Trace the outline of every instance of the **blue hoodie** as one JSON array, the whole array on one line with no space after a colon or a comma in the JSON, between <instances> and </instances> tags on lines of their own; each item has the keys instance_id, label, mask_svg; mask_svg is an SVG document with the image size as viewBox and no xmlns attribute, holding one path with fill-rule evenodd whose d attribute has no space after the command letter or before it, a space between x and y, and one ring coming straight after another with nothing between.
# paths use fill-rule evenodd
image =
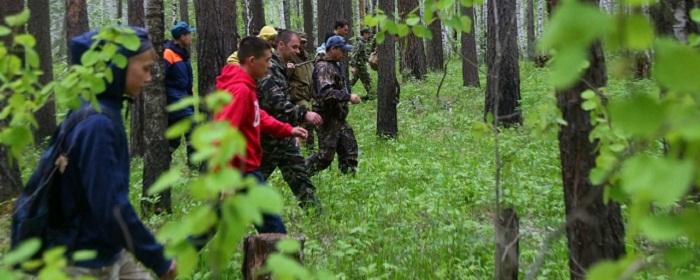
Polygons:
<instances>
[{"instance_id":1,"label":"blue hoodie","mask_svg":"<svg viewBox=\"0 0 700 280\"><path fill-rule=\"evenodd\" d=\"M163 56L163 61L165 76L165 82L167 101L168 105L176 103L182 99L193 95L193 72L189 52L184 48L172 41L167 41L165 45ZM181 119L194 115L194 108L191 106L181 110L168 113L169 123L174 123Z\"/></svg>"},{"instance_id":2,"label":"blue hoodie","mask_svg":"<svg viewBox=\"0 0 700 280\"><path fill-rule=\"evenodd\" d=\"M49 247L58 246L66 246L69 253L80 250L95 250L98 256L92 260L75 263L76 267L99 268L111 265L116 261L121 251L125 249L133 253L138 260L159 275L163 275L169 268L171 262L164 257L163 248L139 219L129 200L129 160L128 147L124 124L120 114L122 110L126 79L126 70L113 67L114 81L107 86L107 90L97 96L102 112L91 115L76 125L66 138L66 147L70 147L68 153L69 162L64 172L57 180L57 195L61 204L60 209L55 209L66 223L59 227L49 229L46 242ZM89 32L71 39L70 48L74 63L78 62L83 54L93 42L92 38L97 32ZM140 28L133 28L141 40L141 48L135 52L120 50L128 58L151 48L147 31ZM85 102L79 110L89 109L90 105ZM53 147L51 145L43 157L47 157Z\"/></svg>"}]
</instances>

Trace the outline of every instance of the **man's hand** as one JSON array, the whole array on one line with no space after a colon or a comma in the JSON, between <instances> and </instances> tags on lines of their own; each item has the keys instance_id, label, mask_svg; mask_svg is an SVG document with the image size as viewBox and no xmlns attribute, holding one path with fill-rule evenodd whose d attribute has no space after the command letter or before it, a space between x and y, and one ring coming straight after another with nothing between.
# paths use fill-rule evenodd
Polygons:
<instances>
[{"instance_id":1,"label":"man's hand","mask_svg":"<svg viewBox=\"0 0 700 280\"><path fill-rule=\"evenodd\" d=\"M351 73L353 77L356 76L357 72L357 68L356 67L352 67L350 68L351 72Z\"/></svg>"},{"instance_id":2,"label":"man's hand","mask_svg":"<svg viewBox=\"0 0 700 280\"><path fill-rule=\"evenodd\" d=\"M294 137L298 137L304 139L306 139L308 136L308 131L305 129L301 127L294 127L292 130L292 136Z\"/></svg>"},{"instance_id":3,"label":"man's hand","mask_svg":"<svg viewBox=\"0 0 700 280\"><path fill-rule=\"evenodd\" d=\"M354 104L359 104L361 101L361 97L359 95L355 94L351 94L350 102Z\"/></svg>"},{"instance_id":4,"label":"man's hand","mask_svg":"<svg viewBox=\"0 0 700 280\"><path fill-rule=\"evenodd\" d=\"M287 68L290 69L295 69L296 67L297 66L293 63L287 63Z\"/></svg>"},{"instance_id":5,"label":"man's hand","mask_svg":"<svg viewBox=\"0 0 700 280\"><path fill-rule=\"evenodd\" d=\"M166 273L161 276L160 277L161 280L173 280L176 278L177 274L176 266L177 268L176 262L174 259L171 263L170 267Z\"/></svg>"},{"instance_id":6,"label":"man's hand","mask_svg":"<svg viewBox=\"0 0 700 280\"><path fill-rule=\"evenodd\" d=\"M305 121L312 124L316 126L320 126L323 122L322 117L318 114L314 112L310 111L308 111L305 116Z\"/></svg>"}]
</instances>

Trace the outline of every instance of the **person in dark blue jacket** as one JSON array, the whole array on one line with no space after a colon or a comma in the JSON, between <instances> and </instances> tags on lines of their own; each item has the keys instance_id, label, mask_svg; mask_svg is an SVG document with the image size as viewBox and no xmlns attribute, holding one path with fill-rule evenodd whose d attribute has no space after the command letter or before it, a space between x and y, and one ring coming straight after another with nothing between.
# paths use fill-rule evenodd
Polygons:
<instances>
[{"instance_id":1,"label":"person in dark blue jacket","mask_svg":"<svg viewBox=\"0 0 700 280\"><path fill-rule=\"evenodd\" d=\"M173 41L166 41L163 55L163 59L165 74L165 85L168 105L176 103L184 98L193 96L193 72L188 49L192 42L192 33L194 29L184 22L177 22L171 30ZM168 125L171 126L184 119L189 118L194 114L194 108L190 106L181 110L168 113ZM180 145L181 139L170 139L170 150L172 154ZM190 130L185 135L188 157L193 153L193 149L190 143Z\"/></svg>"},{"instance_id":2,"label":"person in dark blue jacket","mask_svg":"<svg viewBox=\"0 0 700 280\"><path fill-rule=\"evenodd\" d=\"M129 59L125 70L112 65L113 81L108 84L105 91L97 96L100 109L85 118L67 133L65 147L69 147L66 153L69 160L62 173L56 179L55 195L60 204L60 209L51 209L64 223L60 226L49 226L44 242L48 247L65 246L69 256L73 252L84 250L96 251L97 257L91 260L70 263L67 271L72 277L89 276L99 279L152 279L151 274L144 266L163 279L175 279L175 262L164 257L164 247L157 242L147 227L141 222L129 200L129 153L124 123L120 115L126 96L134 97L140 94L145 84L151 80L151 67L157 60L146 30L133 27L141 42L138 51L119 50ZM93 31L73 38L69 44L74 65L80 63L80 58L90 47L97 32ZM79 110L95 110L88 102L84 102ZM44 157L55 147L50 146ZM77 115L75 110L67 118Z\"/></svg>"}]
</instances>

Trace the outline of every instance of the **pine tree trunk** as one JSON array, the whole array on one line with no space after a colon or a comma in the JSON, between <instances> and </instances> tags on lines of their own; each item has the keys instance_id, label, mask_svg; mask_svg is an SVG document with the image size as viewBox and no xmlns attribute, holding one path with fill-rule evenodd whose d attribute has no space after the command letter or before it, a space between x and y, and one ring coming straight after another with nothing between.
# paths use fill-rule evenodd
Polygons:
<instances>
[{"instance_id":1,"label":"pine tree trunk","mask_svg":"<svg viewBox=\"0 0 700 280\"><path fill-rule=\"evenodd\" d=\"M411 33L409 35L400 39L401 59L401 73L410 73L410 75L416 79L420 80L424 79L427 72L427 60L423 43L423 40ZM398 9L403 19L407 18L409 12L419 6L418 0L398 0Z\"/></svg>"},{"instance_id":2,"label":"pine tree trunk","mask_svg":"<svg viewBox=\"0 0 700 280\"><path fill-rule=\"evenodd\" d=\"M0 145L0 203L11 199L17 196L22 191L22 182L18 162L12 158L5 146ZM24 5L24 1L20 0L9 0L3 2L3 5L0 5L0 19L3 19L7 16L17 14L23 10ZM0 129L4 128L7 124L4 120L0 120ZM0 108L4 108L3 101L0 100Z\"/></svg>"},{"instance_id":3,"label":"pine tree trunk","mask_svg":"<svg viewBox=\"0 0 700 280\"><path fill-rule=\"evenodd\" d=\"M501 125L510 126L523 123L520 108L520 94L519 59L517 39L516 8L515 2L508 0L490 0L488 4L488 35L487 62L488 68L487 89L485 107L485 120L491 114Z\"/></svg>"},{"instance_id":4,"label":"pine tree trunk","mask_svg":"<svg viewBox=\"0 0 700 280\"><path fill-rule=\"evenodd\" d=\"M531 60L535 58L536 54L535 37L535 30L534 0L527 0L526 11L526 20L527 42L527 58Z\"/></svg>"},{"instance_id":5,"label":"pine tree trunk","mask_svg":"<svg viewBox=\"0 0 700 280\"><path fill-rule=\"evenodd\" d=\"M344 0L318 0L317 3L318 14L317 23L317 37L319 41L319 45L323 44L326 34L334 32L334 24L336 20L345 19L343 10L344 4L343 5Z\"/></svg>"},{"instance_id":6,"label":"pine tree trunk","mask_svg":"<svg viewBox=\"0 0 700 280\"><path fill-rule=\"evenodd\" d=\"M283 12L284 24L284 28L289 29L291 29L291 23L290 2L292 0L281 0L283 5Z\"/></svg>"},{"instance_id":7,"label":"pine tree trunk","mask_svg":"<svg viewBox=\"0 0 700 280\"><path fill-rule=\"evenodd\" d=\"M130 154L132 157L144 155L145 140L144 133L145 110L144 99L144 93L135 98L130 108L131 115L130 124ZM145 27L145 17L144 0L129 0L128 5L128 24L134 26Z\"/></svg>"},{"instance_id":8,"label":"pine tree trunk","mask_svg":"<svg viewBox=\"0 0 700 280\"><path fill-rule=\"evenodd\" d=\"M442 71L444 66L444 57L443 44L442 29L442 25L440 20L437 19L429 25L429 28L432 33L432 39L429 39L427 43L427 60L429 68L434 71Z\"/></svg>"},{"instance_id":9,"label":"pine tree trunk","mask_svg":"<svg viewBox=\"0 0 700 280\"><path fill-rule=\"evenodd\" d=\"M341 18L342 18L348 21L349 25L349 33L346 39L354 38L353 37L356 32L355 31L354 19L353 14L353 8L352 1L342 1L343 6Z\"/></svg>"},{"instance_id":10,"label":"pine tree trunk","mask_svg":"<svg viewBox=\"0 0 700 280\"><path fill-rule=\"evenodd\" d=\"M366 4L365 0L358 0L358 6L359 18L361 23L360 26L362 26L362 21L363 21L366 14Z\"/></svg>"},{"instance_id":11,"label":"pine tree trunk","mask_svg":"<svg viewBox=\"0 0 700 280\"><path fill-rule=\"evenodd\" d=\"M263 0L245 0L248 1L248 6L247 13L249 22L247 26L248 34L251 35L258 34L260 30L265 26L266 22L265 17L265 13Z\"/></svg>"},{"instance_id":12,"label":"pine tree trunk","mask_svg":"<svg viewBox=\"0 0 700 280\"><path fill-rule=\"evenodd\" d=\"M86 0L66 0L65 5L65 21L67 44L69 50L70 48L70 40L74 37L89 31L89 26L87 10ZM69 65L71 60L70 51L68 53L68 57Z\"/></svg>"},{"instance_id":13,"label":"pine tree trunk","mask_svg":"<svg viewBox=\"0 0 700 280\"><path fill-rule=\"evenodd\" d=\"M313 4L313 0L303 0L303 19L304 31L307 37L307 48L311 53L315 53L315 46L320 44L316 43L314 31L314 19Z\"/></svg>"},{"instance_id":14,"label":"pine tree trunk","mask_svg":"<svg viewBox=\"0 0 700 280\"><path fill-rule=\"evenodd\" d=\"M50 26L51 28L50 15L50 8L48 0L30 0L27 4L31 14L30 20L28 24L28 30L36 39L36 50L40 57L41 69L43 73L39 78L39 82L44 85L50 83L53 79L52 52ZM51 97L42 108L35 113L36 118L39 126L34 136L37 143L41 143L57 129L55 102Z\"/></svg>"},{"instance_id":15,"label":"pine tree trunk","mask_svg":"<svg viewBox=\"0 0 700 280\"><path fill-rule=\"evenodd\" d=\"M378 46L379 67L378 70L378 92L377 123L377 135L390 138L396 138L398 133L397 114L396 108L399 98L397 90L398 84L396 77L395 62L395 40L393 36L387 36L382 44ZM381 9L385 11L395 11L394 0L380 0L379 4Z\"/></svg>"},{"instance_id":16,"label":"pine tree trunk","mask_svg":"<svg viewBox=\"0 0 700 280\"><path fill-rule=\"evenodd\" d=\"M187 0L179 0L179 11L180 15L179 16L181 21L183 21L189 24L190 20L189 19L189 1Z\"/></svg>"},{"instance_id":17,"label":"pine tree trunk","mask_svg":"<svg viewBox=\"0 0 700 280\"><path fill-rule=\"evenodd\" d=\"M147 87L144 96L144 111L146 116L144 124L145 147L144 156L143 193L146 197L148 189L155 183L159 176L169 169L171 161L168 142L165 137L165 132L167 128L166 98L165 93L163 68L161 63L155 63L152 70L153 80ZM164 5L163 0L149 0L147 6L146 19L151 39L160 62L162 58L165 27L164 20ZM152 212L159 213L172 212L170 190L160 193L160 199L153 205L146 201L142 203L144 212Z\"/></svg>"},{"instance_id":18,"label":"pine tree trunk","mask_svg":"<svg viewBox=\"0 0 700 280\"><path fill-rule=\"evenodd\" d=\"M475 25L473 20L471 30L469 33L461 33L462 73L464 86L476 87L480 87L478 67L478 62L476 46L475 31L474 27ZM467 7L462 7L462 14L468 16L473 19L475 15L473 7L465 8Z\"/></svg>"},{"instance_id":19,"label":"pine tree trunk","mask_svg":"<svg viewBox=\"0 0 700 280\"><path fill-rule=\"evenodd\" d=\"M581 108L582 101L581 94L584 90L595 89L606 86L607 80L604 51L600 43L596 42L589 47L589 53L590 65L581 78L580 82L568 89L557 91L557 103L564 119L568 125L560 126L559 140L561 167L564 189L566 216L566 228L569 252L569 263L571 279L584 279L586 270L599 261L620 258L625 254L624 227L619 204L612 201L604 202L604 187L593 185L589 179L590 171L595 165L597 143L591 142L589 137L593 128L590 121L590 114Z\"/></svg>"},{"instance_id":20,"label":"pine tree trunk","mask_svg":"<svg viewBox=\"0 0 700 280\"><path fill-rule=\"evenodd\" d=\"M216 78L225 64L225 58L235 51L237 47L236 29L236 4L235 0L196 0L195 5L198 39L197 38L198 69L198 89L200 96L204 96L214 91ZM261 28L257 28L257 33Z\"/></svg>"}]
</instances>

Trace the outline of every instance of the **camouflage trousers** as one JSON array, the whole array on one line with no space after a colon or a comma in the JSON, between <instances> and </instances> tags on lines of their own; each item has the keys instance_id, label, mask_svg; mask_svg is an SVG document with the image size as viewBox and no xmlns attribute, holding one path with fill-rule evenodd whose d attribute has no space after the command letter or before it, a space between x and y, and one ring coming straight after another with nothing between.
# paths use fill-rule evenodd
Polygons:
<instances>
[{"instance_id":1,"label":"camouflage trousers","mask_svg":"<svg viewBox=\"0 0 700 280\"><path fill-rule=\"evenodd\" d=\"M368 97L373 98L375 97L375 94L372 88L372 83L370 75L366 66L358 66L360 67L356 67L356 71L351 81L350 85L353 86L358 82L356 81L360 80L361 81L366 92Z\"/></svg>"},{"instance_id":2,"label":"camouflage trousers","mask_svg":"<svg viewBox=\"0 0 700 280\"><path fill-rule=\"evenodd\" d=\"M295 138L291 137L283 139L272 139L268 137L263 137L262 143L263 153L263 157L259 170L266 181L278 167L280 170L283 178L299 201L300 207L305 208L308 206L319 206L319 202L315 195L315 188L311 182L308 169L299 147L296 142Z\"/></svg>"},{"instance_id":3,"label":"camouflage trousers","mask_svg":"<svg viewBox=\"0 0 700 280\"><path fill-rule=\"evenodd\" d=\"M338 167L342 173L353 173L357 170L358 162L358 145L352 127L344 120L324 119L323 125L317 129L319 144L319 151L306 159L306 163L309 168L309 172L312 176L319 172L328 168L331 164L336 153L338 154Z\"/></svg>"}]
</instances>

